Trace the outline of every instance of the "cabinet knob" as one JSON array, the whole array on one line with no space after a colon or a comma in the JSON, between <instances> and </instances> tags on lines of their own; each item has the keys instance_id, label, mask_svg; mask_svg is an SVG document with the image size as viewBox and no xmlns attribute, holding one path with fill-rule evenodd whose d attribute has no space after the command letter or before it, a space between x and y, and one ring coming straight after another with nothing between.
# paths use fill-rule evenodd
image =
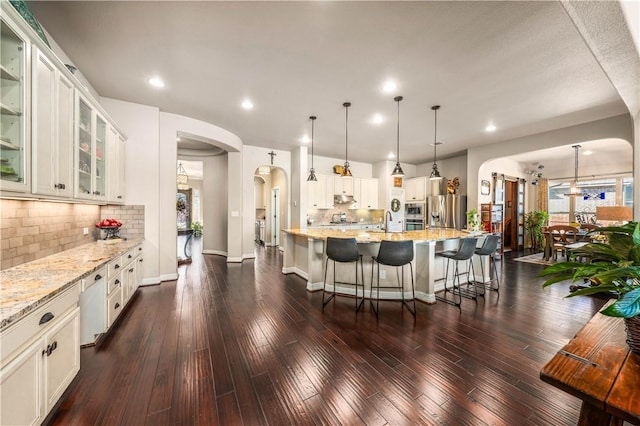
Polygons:
<instances>
[{"instance_id":1,"label":"cabinet knob","mask_svg":"<svg viewBox=\"0 0 640 426\"><path fill-rule=\"evenodd\" d=\"M118 309L120 307L120 303L118 302L117 302L114 307L114 309Z\"/></svg>"},{"instance_id":2,"label":"cabinet knob","mask_svg":"<svg viewBox=\"0 0 640 426\"><path fill-rule=\"evenodd\" d=\"M118 199L122 199L122 196L120 195L117 196Z\"/></svg>"},{"instance_id":3,"label":"cabinet knob","mask_svg":"<svg viewBox=\"0 0 640 426\"><path fill-rule=\"evenodd\" d=\"M134 271L133 267L132 269L131 267L129 270L130 273Z\"/></svg>"},{"instance_id":4,"label":"cabinet knob","mask_svg":"<svg viewBox=\"0 0 640 426\"><path fill-rule=\"evenodd\" d=\"M115 285L119 285L120 284L120 280L116 279L114 283Z\"/></svg>"},{"instance_id":5,"label":"cabinet knob","mask_svg":"<svg viewBox=\"0 0 640 426\"><path fill-rule=\"evenodd\" d=\"M130 253L128 256L128 259L131 259L132 257L132 256Z\"/></svg>"},{"instance_id":6,"label":"cabinet knob","mask_svg":"<svg viewBox=\"0 0 640 426\"><path fill-rule=\"evenodd\" d=\"M97 274L94 278L95 281L97 281L103 278L102 277L100 274Z\"/></svg>"},{"instance_id":7,"label":"cabinet knob","mask_svg":"<svg viewBox=\"0 0 640 426\"><path fill-rule=\"evenodd\" d=\"M119 264L115 264L114 269L119 269L120 267L120 265Z\"/></svg>"}]
</instances>

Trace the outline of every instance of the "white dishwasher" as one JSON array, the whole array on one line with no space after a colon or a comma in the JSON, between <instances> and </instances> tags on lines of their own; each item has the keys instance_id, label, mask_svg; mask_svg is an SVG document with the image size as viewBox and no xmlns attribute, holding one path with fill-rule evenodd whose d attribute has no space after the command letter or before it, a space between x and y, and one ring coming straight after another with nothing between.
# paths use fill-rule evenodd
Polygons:
<instances>
[{"instance_id":1,"label":"white dishwasher","mask_svg":"<svg viewBox=\"0 0 640 426\"><path fill-rule=\"evenodd\" d=\"M83 279L82 284L79 304L80 306L80 345L89 345L94 344L97 336L103 333L106 329L106 288L107 272L106 268L102 268L89 276Z\"/></svg>"}]
</instances>

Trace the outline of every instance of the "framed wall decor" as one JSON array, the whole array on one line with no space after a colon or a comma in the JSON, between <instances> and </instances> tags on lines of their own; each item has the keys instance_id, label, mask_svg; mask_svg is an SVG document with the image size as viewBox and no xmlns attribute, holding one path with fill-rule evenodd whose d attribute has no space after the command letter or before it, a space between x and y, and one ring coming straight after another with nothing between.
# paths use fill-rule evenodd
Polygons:
<instances>
[{"instance_id":1,"label":"framed wall decor","mask_svg":"<svg viewBox=\"0 0 640 426\"><path fill-rule=\"evenodd\" d=\"M489 195L490 193L490 181L486 180L481 180L481 195Z\"/></svg>"},{"instance_id":2,"label":"framed wall decor","mask_svg":"<svg viewBox=\"0 0 640 426\"><path fill-rule=\"evenodd\" d=\"M402 177L394 177L394 187L399 187L401 188L403 186Z\"/></svg>"}]
</instances>

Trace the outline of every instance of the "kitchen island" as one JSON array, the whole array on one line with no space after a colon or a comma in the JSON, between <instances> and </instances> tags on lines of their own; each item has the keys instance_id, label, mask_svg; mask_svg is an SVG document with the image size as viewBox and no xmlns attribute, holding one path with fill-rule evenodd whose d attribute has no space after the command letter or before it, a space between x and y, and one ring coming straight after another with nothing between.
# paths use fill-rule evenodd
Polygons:
<instances>
[{"instance_id":1,"label":"kitchen island","mask_svg":"<svg viewBox=\"0 0 640 426\"><path fill-rule=\"evenodd\" d=\"M446 228L435 228L419 231L412 231L393 233L357 230L312 228L314 229L294 229L284 230L284 251L282 272L286 274L294 273L307 280L307 291L321 290L323 286L325 255L324 243L327 237L346 238L356 238L360 252L363 256L365 271L365 289L370 289L372 264L371 257L377 254L380 241L385 240L401 241L406 240L414 240L414 251L413 272L417 299L431 304L436 302L435 292L444 288L444 259L435 255L439 252L456 249L460 238L479 236L478 246L482 244L483 239L481 234ZM356 279L352 267L339 268L337 281L347 281L352 282ZM396 269L380 267L383 275L380 282L387 280L389 285L393 285L397 282ZM401 299L400 291L381 292L381 299ZM480 261L475 255L473 260L477 280L484 281L489 278L480 276ZM353 288L342 288L338 286L337 291L344 294L353 294ZM488 275L488 259L484 258L484 272ZM406 273L411 270L405 267ZM328 274L329 280L333 274ZM404 298L411 296L407 293ZM333 267L329 262L329 268Z\"/></svg>"}]
</instances>

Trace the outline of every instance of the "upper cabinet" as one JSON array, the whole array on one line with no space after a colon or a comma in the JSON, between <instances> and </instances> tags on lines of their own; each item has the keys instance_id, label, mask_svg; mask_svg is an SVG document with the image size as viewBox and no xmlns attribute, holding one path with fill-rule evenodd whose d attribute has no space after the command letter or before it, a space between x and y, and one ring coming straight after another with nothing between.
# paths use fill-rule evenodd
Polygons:
<instances>
[{"instance_id":1,"label":"upper cabinet","mask_svg":"<svg viewBox=\"0 0 640 426\"><path fill-rule=\"evenodd\" d=\"M405 198L406 202L417 201L425 201L426 197L426 185L427 177L419 177L405 180L404 189L405 187Z\"/></svg>"},{"instance_id":2,"label":"upper cabinet","mask_svg":"<svg viewBox=\"0 0 640 426\"><path fill-rule=\"evenodd\" d=\"M334 188L333 195L354 195L354 181L357 178L334 178Z\"/></svg>"},{"instance_id":3,"label":"upper cabinet","mask_svg":"<svg viewBox=\"0 0 640 426\"><path fill-rule=\"evenodd\" d=\"M378 179L374 178L360 178L359 181L359 188L360 186L359 194L354 194L355 198L357 202L357 207L363 209L378 209Z\"/></svg>"},{"instance_id":4,"label":"upper cabinet","mask_svg":"<svg viewBox=\"0 0 640 426\"><path fill-rule=\"evenodd\" d=\"M27 36L19 30L16 24L3 14L0 20L0 182L0 188L4 191L13 191L26 192L30 191L29 182L29 137L27 124L29 119L29 112L27 106L27 100L29 84L29 76L27 70L29 50L30 46L27 42Z\"/></svg>"},{"instance_id":5,"label":"upper cabinet","mask_svg":"<svg viewBox=\"0 0 640 426\"><path fill-rule=\"evenodd\" d=\"M107 186L107 197L109 203L124 203L125 179L125 140L114 127L109 126L107 152L108 179Z\"/></svg>"},{"instance_id":6,"label":"upper cabinet","mask_svg":"<svg viewBox=\"0 0 640 426\"><path fill-rule=\"evenodd\" d=\"M79 94L76 98L76 137L75 150L76 188L75 197L90 200L106 200L106 172L105 168L106 158L106 152L107 124L88 100Z\"/></svg>"},{"instance_id":7,"label":"upper cabinet","mask_svg":"<svg viewBox=\"0 0 640 426\"><path fill-rule=\"evenodd\" d=\"M0 194L12 197L16 191L23 198L81 199L98 203L124 203L124 188L125 138L98 103L8 2L0 2L0 122Z\"/></svg>"},{"instance_id":8,"label":"upper cabinet","mask_svg":"<svg viewBox=\"0 0 640 426\"><path fill-rule=\"evenodd\" d=\"M33 192L37 194L51 195L68 198L73 196L73 133L74 86L53 63L38 48L33 48L32 73L32 147L33 155L32 170Z\"/></svg>"}]
</instances>

